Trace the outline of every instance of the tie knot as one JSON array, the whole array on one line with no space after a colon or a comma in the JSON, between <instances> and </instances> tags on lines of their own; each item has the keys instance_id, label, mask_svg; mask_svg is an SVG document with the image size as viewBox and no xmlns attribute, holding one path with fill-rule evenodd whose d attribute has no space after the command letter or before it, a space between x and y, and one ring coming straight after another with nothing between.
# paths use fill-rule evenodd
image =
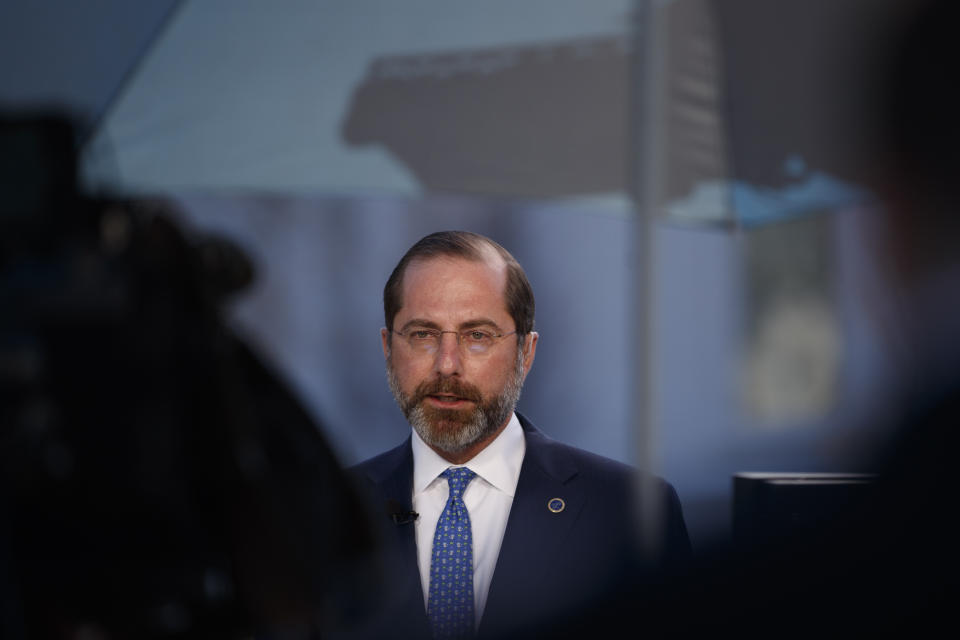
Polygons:
<instances>
[{"instance_id":1,"label":"tie knot","mask_svg":"<svg viewBox=\"0 0 960 640\"><path fill-rule=\"evenodd\" d=\"M464 490L469 483L476 475L473 471L466 467L451 467L442 472L440 476L447 479L450 490L450 496L460 498Z\"/></svg>"}]
</instances>

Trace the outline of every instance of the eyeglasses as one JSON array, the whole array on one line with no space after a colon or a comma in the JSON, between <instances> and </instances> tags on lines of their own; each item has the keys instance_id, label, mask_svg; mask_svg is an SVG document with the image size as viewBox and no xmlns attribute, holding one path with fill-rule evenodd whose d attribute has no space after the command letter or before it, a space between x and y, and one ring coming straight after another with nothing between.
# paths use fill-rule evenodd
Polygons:
<instances>
[{"instance_id":1,"label":"eyeglasses","mask_svg":"<svg viewBox=\"0 0 960 640\"><path fill-rule=\"evenodd\" d=\"M443 331L431 328L413 328L403 333L396 330L391 332L405 338L411 349L418 353L425 354L434 354L438 351L443 334L451 333L457 336L457 342L460 348L473 355L481 355L486 353L496 344L498 339L511 335L516 334L516 331L498 334L486 329L468 329L461 331Z\"/></svg>"}]
</instances>

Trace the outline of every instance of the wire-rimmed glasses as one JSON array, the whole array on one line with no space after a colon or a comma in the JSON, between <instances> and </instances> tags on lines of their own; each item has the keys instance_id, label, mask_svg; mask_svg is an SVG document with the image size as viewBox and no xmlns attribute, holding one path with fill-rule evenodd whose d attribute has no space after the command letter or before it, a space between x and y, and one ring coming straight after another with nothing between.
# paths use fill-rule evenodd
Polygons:
<instances>
[{"instance_id":1,"label":"wire-rimmed glasses","mask_svg":"<svg viewBox=\"0 0 960 640\"><path fill-rule=\"evenodd\" d=\"M458 344L462 351L475 355L482 355L487 353L497 342L501 338L516 334L516 330L505 333L499 333L483 328L473 328L456 331L422 327L414 327L402 332L394 330L392 332L404 338L414 352L425 354L435 354L439 349L443 334L450 333L456 335Z\"/></svg>"}]
</instances>

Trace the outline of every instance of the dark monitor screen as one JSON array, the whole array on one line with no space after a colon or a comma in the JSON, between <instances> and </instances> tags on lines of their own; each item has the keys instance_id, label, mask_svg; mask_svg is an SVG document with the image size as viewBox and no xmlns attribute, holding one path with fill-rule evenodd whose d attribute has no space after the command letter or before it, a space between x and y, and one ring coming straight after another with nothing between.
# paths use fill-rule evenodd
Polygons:
<instances>
[{"instance_id":1,"label":"dark monitor screen","mask_svg":"<svg viewBox=\"0 0 960 640\"><path fill-rule=\"evenodd\" d=\"M748 546L759 541L806 534L854 507L857 501L862 498L876 476L869 474L843 473L806 473L744 472L733 475L734 500L733 513L733 526L734 542L739 545Z\"/></svg>"}]
</instances>

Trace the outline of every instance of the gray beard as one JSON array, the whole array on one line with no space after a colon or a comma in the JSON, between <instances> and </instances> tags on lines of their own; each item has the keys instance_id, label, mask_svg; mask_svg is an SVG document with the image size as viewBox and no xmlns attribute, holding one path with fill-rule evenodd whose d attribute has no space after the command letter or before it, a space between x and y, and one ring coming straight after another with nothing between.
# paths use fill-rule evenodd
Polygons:
<instances>
[{"instance_id":1,"label":"gray beard","mask_svg":"<svg viewBox=\"0 0 960 640\"><path fill-rule=\"evenodd\" d=\"M450 454L458 454L495 433L506 421L515 408L520 397L523 380L523 359L522 350L518 348L514 371L502 392L489 400L484 400L474 386L448 378L423 383L409 396L402 391L389 358L386 369L388 383L395 400L408 421L423 441L431 447ZM439 409L425 406L425 396L438 391L452 392L475 400L475 406L469 410Z\"/></svg>"}]
</instances>

